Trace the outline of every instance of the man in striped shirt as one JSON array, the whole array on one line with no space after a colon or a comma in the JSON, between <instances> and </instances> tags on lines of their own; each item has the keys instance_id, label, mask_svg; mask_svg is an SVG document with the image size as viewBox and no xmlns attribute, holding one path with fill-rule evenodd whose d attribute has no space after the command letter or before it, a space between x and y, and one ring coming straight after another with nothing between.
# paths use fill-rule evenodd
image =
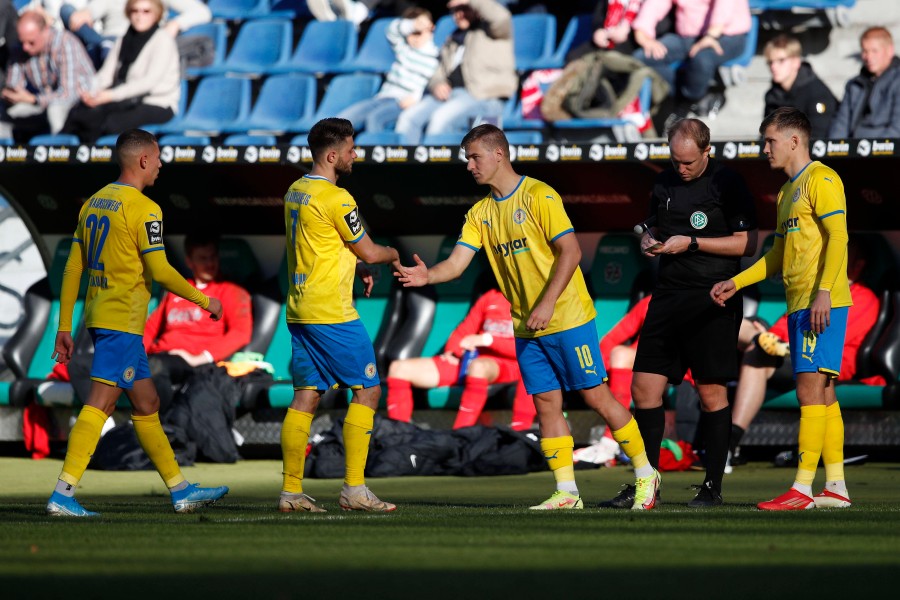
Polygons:
<instances>
[{"instance_id":1,"label":"man in striped shirt","mask_svg":"<svg viewBox=\"0 0 900 600\"><path fill-rule=\"evenodd\" d=\"M438 51L433 38L434 22L430 12L420 7L413 7L404 12L402 17L391 22L386 31L386 36L394 51L396 58L379 91L375 97L355 103L342 111L338 116L350 120L356 132L364 131L375 132L391 129L401 111L421 101L426 85L438 66Z\"/></svg>"},{"instance_id":2,"label":"man in striped shirt","mask_svg":"<svg viewBox=\"0 0 900 600\"><path fill-rule=\"evenodd\" d=\"M2 96L8 106L0 124L0 132L11 125L16 141L25 141L33 135L47 132L56 133L62 128L73 105L78 102L82 93L90 91L94 75L94 68L83 46L73 34L57 30L48 25L43 15L29 10L20 16L17 29L23 53L11 60Z\"/></svg>"}]
</instances>

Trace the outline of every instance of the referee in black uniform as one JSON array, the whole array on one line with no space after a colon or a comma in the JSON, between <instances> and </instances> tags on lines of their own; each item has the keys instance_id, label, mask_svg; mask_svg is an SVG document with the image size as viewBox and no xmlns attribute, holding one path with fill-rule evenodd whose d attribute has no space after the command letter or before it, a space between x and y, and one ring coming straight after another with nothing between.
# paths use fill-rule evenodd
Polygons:
<instances>
[{"instance_id":1,"label":"referee in black uniform","mask_svg":"<svg viewBox=\"0 0 900 600\"><path fill-rule=\"evenodd\" d=\"M679 385L690 368L701 399L700 429L705 441L706 479L689 506L697 508L722 505L721 489L731 430L731 408L727 400L726 383L738 377L737 338L742 316L742 297L732 297L724 311L710 300L708 290L716 281L725 280L740 272L740 257L754 255L757 243L757 224L754 200L740 175L710 157L710 129L699 119L682 119L673 124L667 133L673 167L659 174L653 189L648 222L655 224L642 236L641 249L649 256L660 256L659 276L640 335L634 366L632 393L636 408L635 417L642 433L651 465L658 470L660 449L665 423L663 399L667 384ZM603 504L613 506L634 491L628 485L618 498Z\"/></svg>"}]
</instances>

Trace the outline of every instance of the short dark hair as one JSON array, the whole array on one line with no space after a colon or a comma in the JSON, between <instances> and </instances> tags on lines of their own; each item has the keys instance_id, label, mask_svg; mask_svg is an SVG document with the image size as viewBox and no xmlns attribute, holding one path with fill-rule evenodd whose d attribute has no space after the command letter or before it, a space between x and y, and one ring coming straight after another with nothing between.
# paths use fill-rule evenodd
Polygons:
<instances>
[{"instance_id":1,"label":"short dark hair","mask_svg":"<svg viewBox=\"0 0 900 600\"><path fill-rule=\"evenodd\" d=\"M355 134L353 126L349 120L335 117L330 117L318 121L311 129L308 135L308 144L314 160L319 159L322 154L335 147L343 143L347 137L353 137Z\"/></svg>"},{"instance_id":2,"label":"short dark hair","mask_svg":"<svg viewBox=\"0 0 900 600\"><path fill-rule=\"evenodd\" d=\"M486 147L492 150L498 148L502 150L505 157L509 158L509 143L503 131L497 126L490 124L482 124L475 127L468 132L461 141L460 146L465 150L473 141L482 141Z\"/></svg>"},{"instance_id":3,"label":"short dark hair","mask_svg":"<svg viewBox=\"0 0 900 600\"><path fill-rule=\"evenodd\" d=\"M674 137L679 134L684 135L693 140L700 150L704 150L710 146L711 133L708 126L701 120L694 118L683 118L675 121L666 131L667 139L670 145Z\"/></svg>"},{"instance_id":4,"label":"short dark hair","mask_svg":"<svg viewBox=\"0 0 900 600\"><path fill-rule=\"evenodd\" d=\"M130 129L120 134L117 139L115 148L117 161L121 165L130 158L139 155L146 148L158 144L157 140L154 135L146 131L139 129Z\"/></svg>"},{"instance_id":5,"label":"short dark hair","mask_svg":"<svg viewBox=\"0 0 900 600\"><path fill-rule=\"evenodd\" d=\"M208 228L198 228L190 231L186 234L184 241L184 251L186 256L189 256L194 249L210 246L214 246L218 252L220 237L218 233Z\"/></svg>"},{"instance_id":6,"label":"short dark hair","mask_svg":"<svg viewBox=\"0 0 900 600\"><path fill-rule=\"evenodd\" d=\"M800 110L794 107L779 107L770 113L762 122L759 129L760 134L764 135L766 130L771 126L775 127L777 131L796 130L807 143L811 135L811 124L806 114Z\"/></svg>"}]
</instances>

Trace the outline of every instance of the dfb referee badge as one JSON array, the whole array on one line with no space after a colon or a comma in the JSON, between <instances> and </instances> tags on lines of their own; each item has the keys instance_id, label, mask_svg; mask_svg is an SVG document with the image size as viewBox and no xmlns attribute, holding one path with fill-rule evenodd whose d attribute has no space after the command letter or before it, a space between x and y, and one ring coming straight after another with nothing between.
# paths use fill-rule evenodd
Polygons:
<instances>
[{"instance_id":1,"label":"dfb referee badge","mask_svg":"<svg viewBox=\"0 0 900 600\"><path fill-rule=\"evenodd\" d=\"M705 228L708 223L708 218L706 214L700 211L696 211L690 216L690 220L691 226L695 229L701 229Z\"/></svg>"}]
</instances>

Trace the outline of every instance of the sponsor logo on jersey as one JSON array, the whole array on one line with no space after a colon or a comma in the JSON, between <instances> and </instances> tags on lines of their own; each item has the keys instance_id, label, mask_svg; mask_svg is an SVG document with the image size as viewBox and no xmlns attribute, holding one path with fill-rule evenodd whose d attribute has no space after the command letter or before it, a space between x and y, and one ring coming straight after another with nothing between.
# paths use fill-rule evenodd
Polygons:
<instances>
[{"instance_id":1,"label":"sponsor logo on jersey","mask_svg":"<svg viewBox=\"0 0 900 600\"><path fill-rule=\"evenodd\" d=\"M691 215L690 220L691 226L695 229L701 229L705 228L708 223L708 218L706 214L701 211L696 211Z\"/></svg>"},{"instance_id":2,"label":"sponsor logo on jersey","mask_svg":"<svg viewBox=\"0 0 900 600\"><path fill-rule=\"evenodd\" d=\"M358 207L356 207L344 216L344 218L352 235L357 235L361 231L362 225L358 215Z\"/></svg>"},{"instance_id":3,"label":"sponsor logo on jersey","mask_svg":"<svg viewBox=\"0 0 900 600\"><path fill-rule=\"evenodd\" d=\"M163 243L162 232L162 221L147 221L145 225L149 243L151 245L158 245Z\"/></svg>"},{"instance_id":4,"label":"sponsor logo on jersey","mask_svg":"<svg viewBox=\"0 0 900 600\"><path fill-rule=\"evenodd\" d=\"M530 252L530 249L527 245L527 237L523 237L507 242L502 242L496 245L490 245L494 253L504 257L525 252Z\"/></svg>"}]
</instances>

